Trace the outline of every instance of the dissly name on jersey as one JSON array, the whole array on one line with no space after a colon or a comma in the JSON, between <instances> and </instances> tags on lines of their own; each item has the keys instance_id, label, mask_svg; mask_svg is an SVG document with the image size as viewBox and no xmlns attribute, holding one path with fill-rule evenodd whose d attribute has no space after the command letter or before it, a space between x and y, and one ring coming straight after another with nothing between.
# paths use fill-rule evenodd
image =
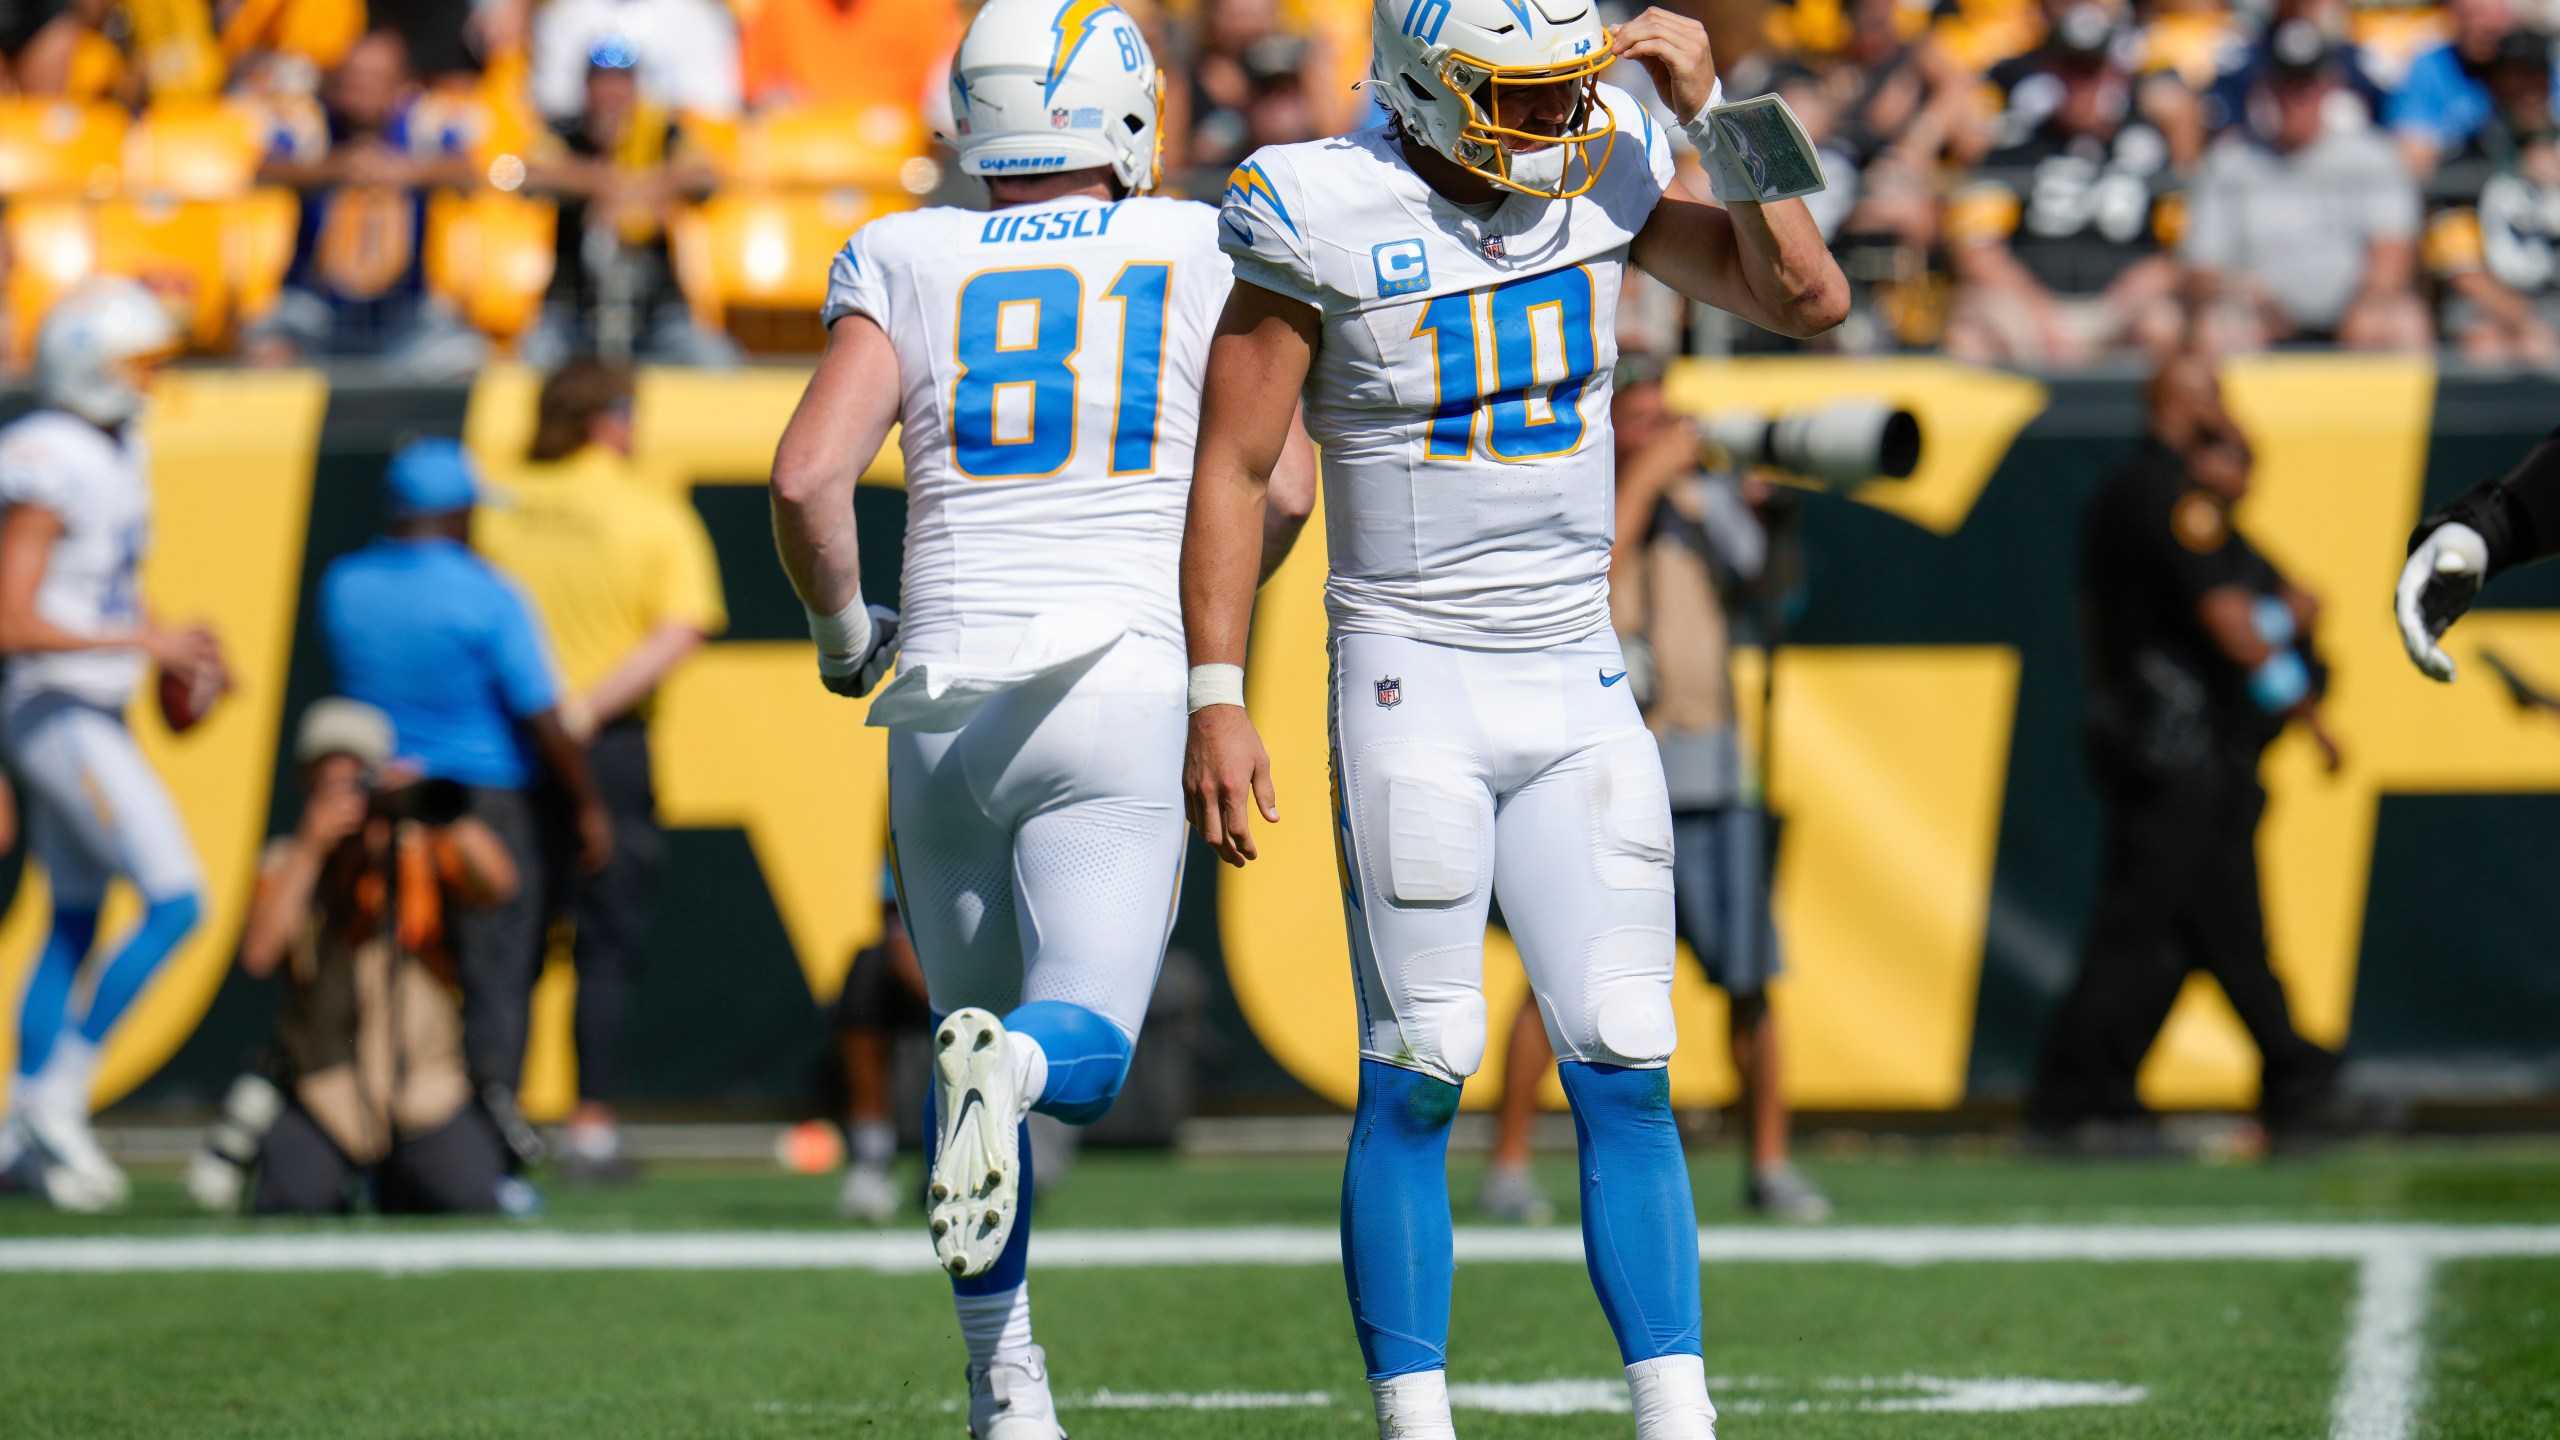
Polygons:
<instances>
[{"instance_id":1,"label":"dissly name on jersey","mask_svg":"<svg viewBox=\"0 0 2560 1440\"><path fill-rule=\"evenodd\" d=\"M1106 236L1119 207L1115 205L1081 206L1071 211L1029 213L997 212L989 216L981 235L981 243L1035 242Z\"/></svg>"}]
</instances>

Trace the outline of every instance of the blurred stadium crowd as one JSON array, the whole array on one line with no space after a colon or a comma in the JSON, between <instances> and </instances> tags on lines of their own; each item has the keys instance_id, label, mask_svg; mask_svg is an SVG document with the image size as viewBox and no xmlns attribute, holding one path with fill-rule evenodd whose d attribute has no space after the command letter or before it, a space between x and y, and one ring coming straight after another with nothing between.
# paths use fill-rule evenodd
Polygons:
<instances>
[{"instance_id":1,"label":"blurred stadium crowd","mask_svg":"<svg viewBox=\"0 0 2560 1440\"><path fill-rule=\"evenodd\" d=\"M97 271L136 275L180 308L193 348L261 363L364 358L416 379L462 376L500 352L545 366L579 351L711 366L763 351L815 350L827 257L867 215L965 195L934 149L949 57L968 12L958 0L375 0L11 0L0 12L9 86L0 103L0 219L10 351L21 359L50 300ZM2226 352L2293 344L2454 352L2488 364L2560 361L2560 155L2553 124L2552 0L2450 0L2443 5L2320 0L1726 0L1701 5L1732 93L1782 92L1820 143L1830 181L1819 216L1859 294L1854 320L1820 344L1856 352L1938 348L1964 359L2053 369L2189 344ZM1123 0L1165 56L1167 188L1210 199L1251 149L1364 125L1369 0ZM1748 350L1790 344L1702 315L1695 344ZM1656 340L1677 342L1683 316L1655 305Z\"/></svg>"}]
</instances>

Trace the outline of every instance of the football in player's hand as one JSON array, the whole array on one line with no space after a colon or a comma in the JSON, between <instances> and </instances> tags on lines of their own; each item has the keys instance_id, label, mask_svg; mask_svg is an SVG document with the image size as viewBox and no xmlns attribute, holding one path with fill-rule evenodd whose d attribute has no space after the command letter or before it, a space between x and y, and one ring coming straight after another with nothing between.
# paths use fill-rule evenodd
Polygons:
<instances>
[{"instance_id":1,"label":"football in player's hand","mask_svg":"<svg viewBox=\"0 0 2560 1440\"><path fill-rule=\"evenodd\" d=\"M186 670L164 667L159 671L157 690L162 717L173 733L183 734L202 722L221 698L223 688L218 670L209 665Z\"/></svg>"}]
</instances>

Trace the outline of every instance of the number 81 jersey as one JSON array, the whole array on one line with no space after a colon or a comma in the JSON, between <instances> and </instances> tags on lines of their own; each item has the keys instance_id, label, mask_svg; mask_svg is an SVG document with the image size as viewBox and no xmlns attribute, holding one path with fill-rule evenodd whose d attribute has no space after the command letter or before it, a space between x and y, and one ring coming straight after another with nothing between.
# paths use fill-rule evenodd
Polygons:
<instances>
[{"instance_id":1,"label":"number 81 jersey","mask_svg":"<svg viewBox=\"0 0 2560 1440\"><path fill-rule=\"evenodd\" d=\"M1636 101L1601 86L1618 125L1595 185L1579 199L1553 201L1512 193L1486 217L1439 196L1404 161L1392 126L1259 151L1232 174L1221 204L1221 237L1239 278L1321 310L1320 349L1305 390L1307 430L1323 452L1330 622L1336 632L1376 633L1476 648L1529 649L1576 641L1606 628L1614 465L1610 420L1616 303L1631 242L1671 179L1671 148Z\"/></svg>"},{"instance_id":2,"label":"number 81 jersey","mask_svg":"<svg viewBox=\"0 0 2560 1440\"><path fill-rule=\"evenodd\" d=\"M1179 643L1182 633L1176 574L1207 345L1231 282L1210 206L1166 199L1067 199L984 212L937 208L884 216L857 232L833 261L823 322L861 313L882 326L898 354L908 517L900 600L905 653L961 661L1002 662L1006 643L1034 618L1072 612Z\"/></svg>"}]
</instances>

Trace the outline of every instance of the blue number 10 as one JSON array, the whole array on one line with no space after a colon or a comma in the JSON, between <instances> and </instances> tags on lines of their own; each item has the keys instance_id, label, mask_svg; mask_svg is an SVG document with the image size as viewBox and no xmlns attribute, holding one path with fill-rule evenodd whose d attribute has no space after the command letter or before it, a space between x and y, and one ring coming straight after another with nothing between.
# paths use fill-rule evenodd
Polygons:
<instances>
[{"instance_id":1,"label":"blue number 10","mask_svg":"<svg viewBox=\"0 0 2560 1440\"><path fill-rule=\"evenodd\" d=\"M1516 280L1486 291L1443 295L1425 304L1413 335L1431 337L1437 397L1426 441L1427 459L1466 459L1474 453L1478 413L1485 414L1483 448L1495 461L1523 461L1571 453L1587 433L1581 403L1597 364L1593 280L1588 268L1574 266ZM1476 293L1482 293L1492 339L1490 357L1481 357ZM1542 350L1561 359L1561 371L1540 375ZM1490 377L1483 375L1484 359L1490 359Z\"/></svg>"},{"instance_id":2,"label":"blue number 10","mask_svg":"<svg viewBox=\"0 0 2560 1440\"><path fill-rule=\"evenodd\" d=\"M957 304L955 345L958 368L951 408L954 465L975 479L1014 479L1053 476L1069 464L1077 447L1078 373L1073 365L1082 343L1083 280L1067 266L985 271L964 283ZM1161 398L1161 376L1171 264L1133 263L1126 266L1105 295L1122 307L1122 350L1109 465L1115 475L1153 469Z\"/></svg>"}]
</instances>

